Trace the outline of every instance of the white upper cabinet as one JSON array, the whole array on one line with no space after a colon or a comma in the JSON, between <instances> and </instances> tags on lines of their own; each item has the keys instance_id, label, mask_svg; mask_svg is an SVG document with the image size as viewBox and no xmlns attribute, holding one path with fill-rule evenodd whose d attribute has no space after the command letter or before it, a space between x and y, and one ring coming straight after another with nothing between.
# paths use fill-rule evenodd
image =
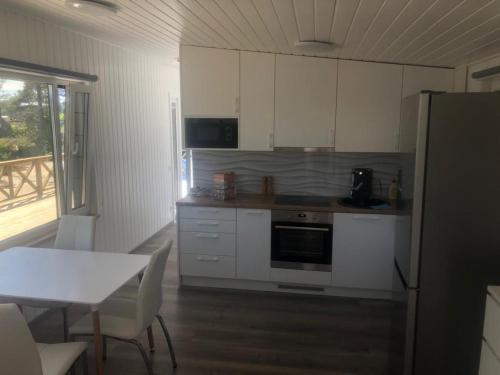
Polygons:
<instances>
[{"instance_id":1,"label":"white upper cabinet","mask_svg":"<svg viewBox=\"0 0 500 375\"><path fill-rule=\"evenodd\" d=\"M336 107L337 60L332 59L282 55L276 55L275 116L275 139L274 146L279 147L330 147L334 145L335 116Z\"/></svg>"},{"instance_id":2,"label":"white upper cabinet","mask_svg":"<svg viewBox=\"0 0 500 375\"><path fill-rule=\"evenodd\" d=\"M402 96L403 98L410 95L416 94L423 90L441 91L452 92L454 83L454 69L439 68L408 66L404 66L403 77L403 83Z\"/></svg>"},{"instance_id":3,"label":"white upper cabinet","mask_svg":"<svg viewBox=\"0 0 500 375\"><path fill-rule=\"evenodd\" d=\"M274 87L275 55L268 53L242 52L240 54L240 150L253 151L268 151L273 149L274 107Z\"/></svg>"},{"instance_id":4,"label":"white upper cabinet","mask_svg":"<svg viewBox=\"0 0 500 375\"><path fill-rule=\"evenodd\" d=\"M188 116L237 116L239 111L239 55L238 51L186 46L181 46L180 56L181 60L181 84L183 115Z\"/></svg>"},{"instance_id":5,"label":"white upper cabinet","mask_svg":"<svg viewBox=\"0 0 500 375\"><path fill-rule=\"evenodd\" d=\"M341 152L396 152L398 148L398 136L403 69L401 65L340 60L339 65L339 73L335 146L335 150Z\"/></svg>"}]
</instances>

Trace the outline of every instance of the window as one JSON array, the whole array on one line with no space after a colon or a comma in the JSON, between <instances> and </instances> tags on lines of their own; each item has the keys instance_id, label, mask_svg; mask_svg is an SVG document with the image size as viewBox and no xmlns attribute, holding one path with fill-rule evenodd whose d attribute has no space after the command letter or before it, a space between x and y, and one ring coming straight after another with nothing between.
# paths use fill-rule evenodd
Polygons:
<instances>
[{"instance_id":1,"label":"window","mask_svg":"<svg viewBox=\"0 0 500 375\"><path fill-rule=\"evenodd\" d=\"M88 116L88 92L72 91L70 86L29 80L11 79L0 76L0 241L6 239L57 219L60 215L85 206L85 151Z\"/></svg>"}]
</instances>

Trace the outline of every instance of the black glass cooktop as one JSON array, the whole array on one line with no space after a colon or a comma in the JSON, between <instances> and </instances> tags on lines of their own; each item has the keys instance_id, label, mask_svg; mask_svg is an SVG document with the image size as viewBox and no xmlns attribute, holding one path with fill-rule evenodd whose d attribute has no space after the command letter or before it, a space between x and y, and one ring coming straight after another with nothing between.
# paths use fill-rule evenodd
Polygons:
<instances>
[{"instance_id":1,"label":"black glass cooktop","mask_svg":"<svg viewBox=\"0 0 500 375\"><path fill-rule=\"evenodd\" d=\"M331 198L322 196L311 196L289 195L278 195L275 199L275 204L280 205L306 206L326 207L330 206L331 202Z\"/></svg>"}]
</instances>

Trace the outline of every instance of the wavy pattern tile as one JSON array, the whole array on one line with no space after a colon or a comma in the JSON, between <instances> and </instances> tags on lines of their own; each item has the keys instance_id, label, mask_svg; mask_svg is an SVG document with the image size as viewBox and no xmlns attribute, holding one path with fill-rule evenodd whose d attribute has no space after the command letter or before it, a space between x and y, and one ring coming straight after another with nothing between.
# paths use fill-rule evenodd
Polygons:
<instances>
[{"instance_id":1,"label":"wavy pattern tile","mask_svg":"<svg viewBox=\"0 0 500 375\"><path fill-rule=\"evenodd\" d=\"M349 192L351 181L351 168L361 167L372 168L374 172L373 190L375 195L386 196L391 180L397 176L398 164L398 156L389 154L347 153L316 153L294 152L245 152L223 151L193 151L193 170L194 186L206 187L210 188L212 184L212 176L214 172L229 170L235 172L238 192L249 193L259 193L261 188L261 177L270 175L274 177L274 190L276 194L300 194L334 196L346 196Z\"/></svg>"}]
</instances>

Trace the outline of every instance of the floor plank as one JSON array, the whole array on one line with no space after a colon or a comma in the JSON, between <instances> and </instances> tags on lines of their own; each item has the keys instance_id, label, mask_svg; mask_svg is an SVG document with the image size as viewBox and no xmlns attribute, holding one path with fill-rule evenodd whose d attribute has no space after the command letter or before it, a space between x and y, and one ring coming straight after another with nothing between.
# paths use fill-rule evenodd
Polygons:
<instances>
[{"instance_id":1,"label":"floor plank","mask_svg":"<svg viewBox=\"0 0 500 375\"><path fill-rule=\"evenodd\" d=\"M211 374L250 374L373 375L386 374L389 331L389 303L381 301L273 293L179 287L177 279L177 247L175 243L168 262L164 283L164 302L161 313L164 317L172 337L179 365L177 372L172 370L167 348L158 323L153 326L157 351L152 355L155 374ZM135 347L125 343L110 341L105 369L108 375L147 374L140 356ZM60 316L55 310L31 324L36 340L51 342L60 341L62 333ZM171 227L162 231L137 249L139 253L150 253L167 238L175 239L175 228ZM72 307L70 317L73 322L86 311L76 307ZM90 369L93 374L93 350L89 350ZM143 345L147 346L147 338L144 334Z\"/></svg>"}]
</instances>

